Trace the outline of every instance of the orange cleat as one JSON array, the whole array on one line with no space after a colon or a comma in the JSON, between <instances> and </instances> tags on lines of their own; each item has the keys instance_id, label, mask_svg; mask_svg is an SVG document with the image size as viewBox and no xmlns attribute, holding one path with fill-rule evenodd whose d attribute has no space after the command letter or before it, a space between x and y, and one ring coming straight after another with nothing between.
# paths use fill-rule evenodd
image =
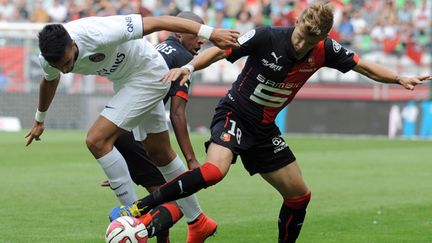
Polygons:
<instances>
[{"instance_id":1,"label":"orange cleat","mask_svg":"<svg viewBox=\"0 0 432 243\"><path fill-rule=\"evenodd\" d=\"M147 227L150 223L153 218L153 216L149 213L148 213L144 215L139 217L139 220Z\"/></svg>"},{"instance_id":2,"label":"orange cleat","mask_svg":"<svg viewBox=\"0 0 432 243\"><path fill-rule=\"evenodd\" d=\"M212 219L208 217L203 213L202 212L194 223L188 225L188 234L187 243L203 243L208 237L212 236L216 233L217 227L217 223Z\"/></svg>"}]
</instances>

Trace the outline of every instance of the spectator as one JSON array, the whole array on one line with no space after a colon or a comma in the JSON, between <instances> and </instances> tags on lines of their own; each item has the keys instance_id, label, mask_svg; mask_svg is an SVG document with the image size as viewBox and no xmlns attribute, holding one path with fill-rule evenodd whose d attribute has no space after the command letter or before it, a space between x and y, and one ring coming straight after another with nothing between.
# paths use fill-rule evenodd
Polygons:
<instances>
[{"instance_id":1,"label":"spectator","mask_svg":"<svg viewBox=\"0 0 432 243\"><path fill-rule=\"evenodd\" d=\"M27 8L27 4L26 0L18 0L16 4L16 17L19 22L24 22L28 20L29 18L29 12Z\"/></svg>"},{"instance_id":2,"label":"spectator","mask_svg":"<svg viewBox=\"0 0 432 243\"><path fill-rule=\"evenodd\" d=\"M373 3L377 1L367 1L361 11L361 15L365 20L371 28L377 21L378 17L378 11L376 5L378 5Z\"/></svg>"},{"instance_id":3,"label":"spectator","mask_svg":"<svg viewBox=\"0 0 432 243\"><path fill-rule=\"evenodd\" d=\"M216 28L223 28L230 29L234 27L233 24L233 23L230 18L226 16L224 10L222 9L217 9L216 12L214 22L209 22L209 25Z\"/></svg>"},{"instance_id":4,"label":"spectator","mask_svg":"<svg viewBox=\"0 0 432 243\"><path fill-rule=\"evenodd\" d=\"M413 22L415 27L418 31L420 35L426 35L430 34L431 30L432 21L431 18L431 6L432 8L430 1L424 0L422 0L420 4L416 7L413 13Z\"/></svg>"},{"instance_id":5,"label":"spectator","mask_svg":"<svg viewBox=\"0 0 432 243\"><path fill-rule=\"evenodd\" d=\"M303 10L300 4L295 2L288 2L286 6L282 9L281 16L277 19L275 21L274 25L279 26L284 26L286 27L293 26L297 20L297 19L299 15Z\"/></svg>"},{"instance_id":6,"label":"spectator","mask_svg":"<svg viewBox=\"0 0 432 243\"><path fill-rule=\"evenodd\" d=\"M250 30L254 28L254 24L252 20L252 16L250 12L246 10L242 9L237 15L236 19L235 28L236 29L242 34L243 34Z\"/></svg>"},{"instance_id":7,"label":"spectator","mask_svg":"<svg viewBox=\"0 0 432 243\"><path fill-rule=\"evenodd\" d=\"M38 0L32 12L31 13L31 21L34 22L40 22L44 23L45 22L49 22L49 16L43 5L43 4L42 0Z\"/></svg>"},{"instance_id":8,"label":"spectator","mask_svg":"<svg viewBox=\"0 0 432 243\"><path fill-rule=\"evenodd\" d=\"M393 0L386 0L383 5L381 10L378 10L380 19L384 21L385 24L390 23L396 23L397 21L397 17L396 13L397 13L395 4L394 4Z\"/></svg>"},{"instance_id":9,"label":"spectator","mask_svg":"<svg viewBox=\"0 0 432 243\"><path fill-rule=\"evenodd\" d=\"M168 14L170 13L167 13L168 6L164 5L162 0L157 0L152 11L153 16L159 16Z\"/></svg>"},{"instance_id":10,"label":"spectator","mask_svg":"<svg viewBox=\"0 0 432 243\"><path fill-rule=\"evenodd\" d=\"M354 31L354 27L351 20L350 12L346 11L344 13L343 11L342 19L337 29L340 35L340 44L350 46L353 39Z\"/></svg>"},{"instance_id":11,"label":"spectator","mask_svg":"<svg viewBox=\"0 0 432 243\"><path fill-rule=\"evenodd\" d=\"M354 10L352 15L351 22L353 26L354 30L354 33L357 35L362 35L369 31L368 28L368 24L365 19L361 16L361 14L360 10L356 9L357 10Z\"/></svg>"},{"instance_id":12,"label":"spectator","mask_svg":"<svg viewBox=\"0 0 432 243\"><path fill-rule=\"evenodd\" d=\"M3 67L1 65L0 67L0 91L4 91L6 87L8 84L8 79L6 75L3 71Z\"/></svg>"},{"instance_id":13,"label":"spectator","mask_svg":"<svg viewBox=\"0 0 432 243\"><path fill-rule=\"evenodd\" d=\"M406 24L411 23L411 22L413 19L413 13L415 5L413 1L411 0L407 0L404 4L402 8L398 9L397 14L397 19L398 19L400 24Z\"/></svg>"},{"instance_id":14,"label":"spectator","mask_svg":"<svg viewBox=\"0 0 432 243\"><path fill-rule=\"evenodd\" d=\"M244 11L248 11L242 6L244 5L244 1L242 0L239 0L235 1L226 1L226 6L225 11L226 9L226 14L231 17L232 17L236 16L239 12Z\"/></svg>"},{"instance_id":15,"label":"spectator","mask_svg":"<svg viewBox=\"0 0 432 243\"><path fill-rule=\"evenodd\" d=\"M117 9L117 14L121 15L125 15L129 14L134 13L134 8L133 10L132 3L128 0L121 0Z\"/></svg>"},{"instance_id":16,"label":"spectator","mask_svg":"<svg viewBox=\"0 0 432 243\"><path fill-rule=\"evenodd\" d=\"M49 8L48 8L47 12L50 18L50 21L53 22L61 23L65 22L67 17L68 11L66 7L61 2L60 4L60 0L54 0L53 3L53 5Z\"/></svg>"},{"instance_id":17,"label":"spectator","mask_svg":"<svg viewBox=\"0 0 432 243\"><path fill-rule=\"evenodd\" d=\"M68 4L68 8L67 6L68 11L66 21L72 21L81 18L81 14L80 7L78 5L75 1L69 1Z\"/></svg>"},{"instance_id":18,"label":"spectator","mask_svg":"<svg viewBox=\"0 0 432 243\"><path fill-rule=\"evenodd\" d=\"M15 6L10 0L0 0L0 21L13 21L15 18L16 11Z\"/></svg>"}]
</instances>

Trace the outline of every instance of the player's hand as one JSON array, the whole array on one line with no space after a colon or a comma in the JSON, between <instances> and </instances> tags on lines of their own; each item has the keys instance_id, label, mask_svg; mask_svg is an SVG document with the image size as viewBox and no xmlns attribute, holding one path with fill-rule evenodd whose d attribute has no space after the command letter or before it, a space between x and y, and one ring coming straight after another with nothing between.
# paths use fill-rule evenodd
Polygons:
<instances>
[{"instance_id":1,"label":"player's hand","mask_svg":"<svg viewBox=\"0 0 432 243\"><path fill-rule=\"evenodd\" d=\"M24 137L28 139L27 140L26 146L30 145L33 141L34 140L39 141L41 140L40 137L42 134L44 130L44 124L43 122L39 122L35 121L32 128L29 132L29 133Z\"/></svg>"},{"instance_id":2,"label":"player's hand","mask_svg":"<svg viewBox=\"0 0 432 243\"><path fill-rule=\"evenodd\" d=\"M191 170L197 168L198 168L202 165L194 158L189 160L188 159L187 164L189 169Z\"/></svg>"},{"instance_id":3,"label":"player's hand","mask_svg":"<svg viewBox=\"0 0 432 243\"><path fill-rule=\"evenodd\" d=\"M214 44L221 49L237 48L241 46L237 43L237 39L240 35L239 31L227 29L215 28L212 33L210 37L210 41Z\"/></svg>"},{"instance_id":4,"label":"player's hand","mask_svg":"<svg viewBox=\"0 0 432 243\"><path fill-rule=\"evenodd\" d=\"M400 84L405 88L409 90L414 90L414 89L416 85L421 84L426 80L432 80L432 76L426 75L422 76L412 77L401 77L399 81Z\"/></svg>"},{"instance_id":5,"label":"player's hand","mask_svg":"<svg viewBox=\"0 0 432 243\"><path fill-rule=\"evenodd\" d=\"M169 71L166 75L165 73L164 77L160 80L164 83L172 82L176 81L179 77L181 77L180 86L183 86L185 82L187 82L189 79L190 73L188 69L186 68L175 68L170 70Z\"/></svg>"},{"instance_id":6,"label":"player's hand","mask_svg":"<svg viewBox=\"0 0 432 243\"><path fill-rule=\"evenodd\" d=\"M103 187L110 187L110 184L108 180L104 180L100 182L100 186Z\"/></svg>"}]
</instances>

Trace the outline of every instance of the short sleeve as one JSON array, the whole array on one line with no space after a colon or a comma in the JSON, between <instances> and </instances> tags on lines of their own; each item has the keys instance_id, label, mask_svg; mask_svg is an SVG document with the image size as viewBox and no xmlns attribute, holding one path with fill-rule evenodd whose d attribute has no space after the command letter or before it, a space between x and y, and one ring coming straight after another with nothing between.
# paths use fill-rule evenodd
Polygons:
<instances>
[{"instance_id":1,"label":"short sleeve","mask_svg":"<svg viewBox=\"0 0 432 243\"><path fill-rule=\"evenodd\" d=\"M50 65L49 64L40 53L39 55L39 60L42 70L43 68L44 77L47 81L51 81L55 79L60 75L60 71Z\"/></svg>"},{"instance_id":2,"label":"short sleeve","mask_svg":"<svg viewBox=\"0 0 432 243\"><path fill-rule=\"evenodd\" d=\"M137 14L131 14L129 15L119 15L103 17L91 17L69 22L65 26L67 30L82 38L81 35L87 36L88 41L93 40L104 48L111 46L115 46L131 40L139 39L143 37L143 26L142 17Z\"/></svg>"},{"instance_id":3,"label":"short sleeve","mask_svg":"<svg viewBox=\"0 0 432 243\"><path fill-rule=\"evenodd\" d=\"M336 41L327 37L324 44L325 46L325 53L326 57L325 62L325 66L336 69L344 73L349 71L357 65L359 59L357 55L352 51L346 49Z\"/></svg>"},{"instance_id":4,"label":"short sleeve","mask_svg":"<svg viewBox=\"0 0 432 243\"><path fill-rule=\"evenodd\" d=\"M232 63L244 56L248 56L252 54L257 52L257 48L263 45L266 41L270 41L269 27L258 27L260 28L253 29L247 32L238 38L237 41L240 45L240 48L233 48L229 55L226 59Z\"/></svg>"}]
</instances>

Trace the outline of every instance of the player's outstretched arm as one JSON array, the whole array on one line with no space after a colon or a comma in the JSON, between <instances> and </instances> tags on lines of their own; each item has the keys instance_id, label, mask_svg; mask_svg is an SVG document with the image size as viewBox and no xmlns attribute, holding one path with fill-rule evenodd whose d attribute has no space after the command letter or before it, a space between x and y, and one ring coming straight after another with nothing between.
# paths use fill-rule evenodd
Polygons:
<instances>
[{"instance_id":1,"label":"player's outstretched arm","mask_svg":"<svg viewBox=\"0 0 432 243\"><path fill-rule=\"evenodd\" d=\"M196 159L192 144L190 140L189 133L187 127L186 111L186 107L187 101L179 96L171 96L170 113L170 118L176 138L182 152L186 160L189 169L193 169L199 167L200 163Z\"/></svg>"},{"instance_id":2,"label":"player's outstretched arm","mask_svg":"<svg viewBox=\"0 0 432 243\"><path fill-rule=\"evenodd\" d=\"M414 90L415 86L422 83L426 80L432 80L432 75L424 75L420 76L408 77L399 76L398 74L386 67L378 64L367 62L368 61L359 60L358 64L353 68L353 70L370 78L376 81L384 83L389 83L400 84L405 88L409 90Z\"/></svg>"},{"instance_id":3,"label":"player's outstretched arm","mask_svg":"<svg viewBox=\"0 0 432 243\"><path fill-rule=\"evenodd\" d=\"M172 16L160 16L156 17L143 17L143 31L144 35L146 35L157 31L164 30L174 32L195 34L201 37L208 39L216 45L222 49L226 49L234 47L239 47L237 40L239 32L235 30L223 29L218 28L214 29L209 26L200 24L194 21L183 18Z\"/></svg>"},{"instance_id":4,"label":"player's outstretched arm","mask_svg":"<svg viewBox=\"0 0 432 243\"><path fill-rule=\"evenodd\" d=\"M39 99L39 103L37 111L35 117L35 121L32 128L26 136L27 140L26 146L30 145L33 140L39 141L42 134L44 130L44 121L45 113L48 109L55 95L56 90L60 79L60 75L54 80L48 81L43 77L40 83Z\"/></svg>"},{"instance_id":5,"label":"player's outstretched arm","mask_svg":"<svg viewBox=\"0 0 432 243\"><path fill-rule=\"evenodd\" d=\"M180 85L183 85L189 78L193 71L204 69L213 63L228 56L227 52L216 47L212 47L207 49L199 54L188 64L180 68L176 68L172 69L162 78L161 82L173 82L181 77Z\"/></svg>"}]
</instances>

